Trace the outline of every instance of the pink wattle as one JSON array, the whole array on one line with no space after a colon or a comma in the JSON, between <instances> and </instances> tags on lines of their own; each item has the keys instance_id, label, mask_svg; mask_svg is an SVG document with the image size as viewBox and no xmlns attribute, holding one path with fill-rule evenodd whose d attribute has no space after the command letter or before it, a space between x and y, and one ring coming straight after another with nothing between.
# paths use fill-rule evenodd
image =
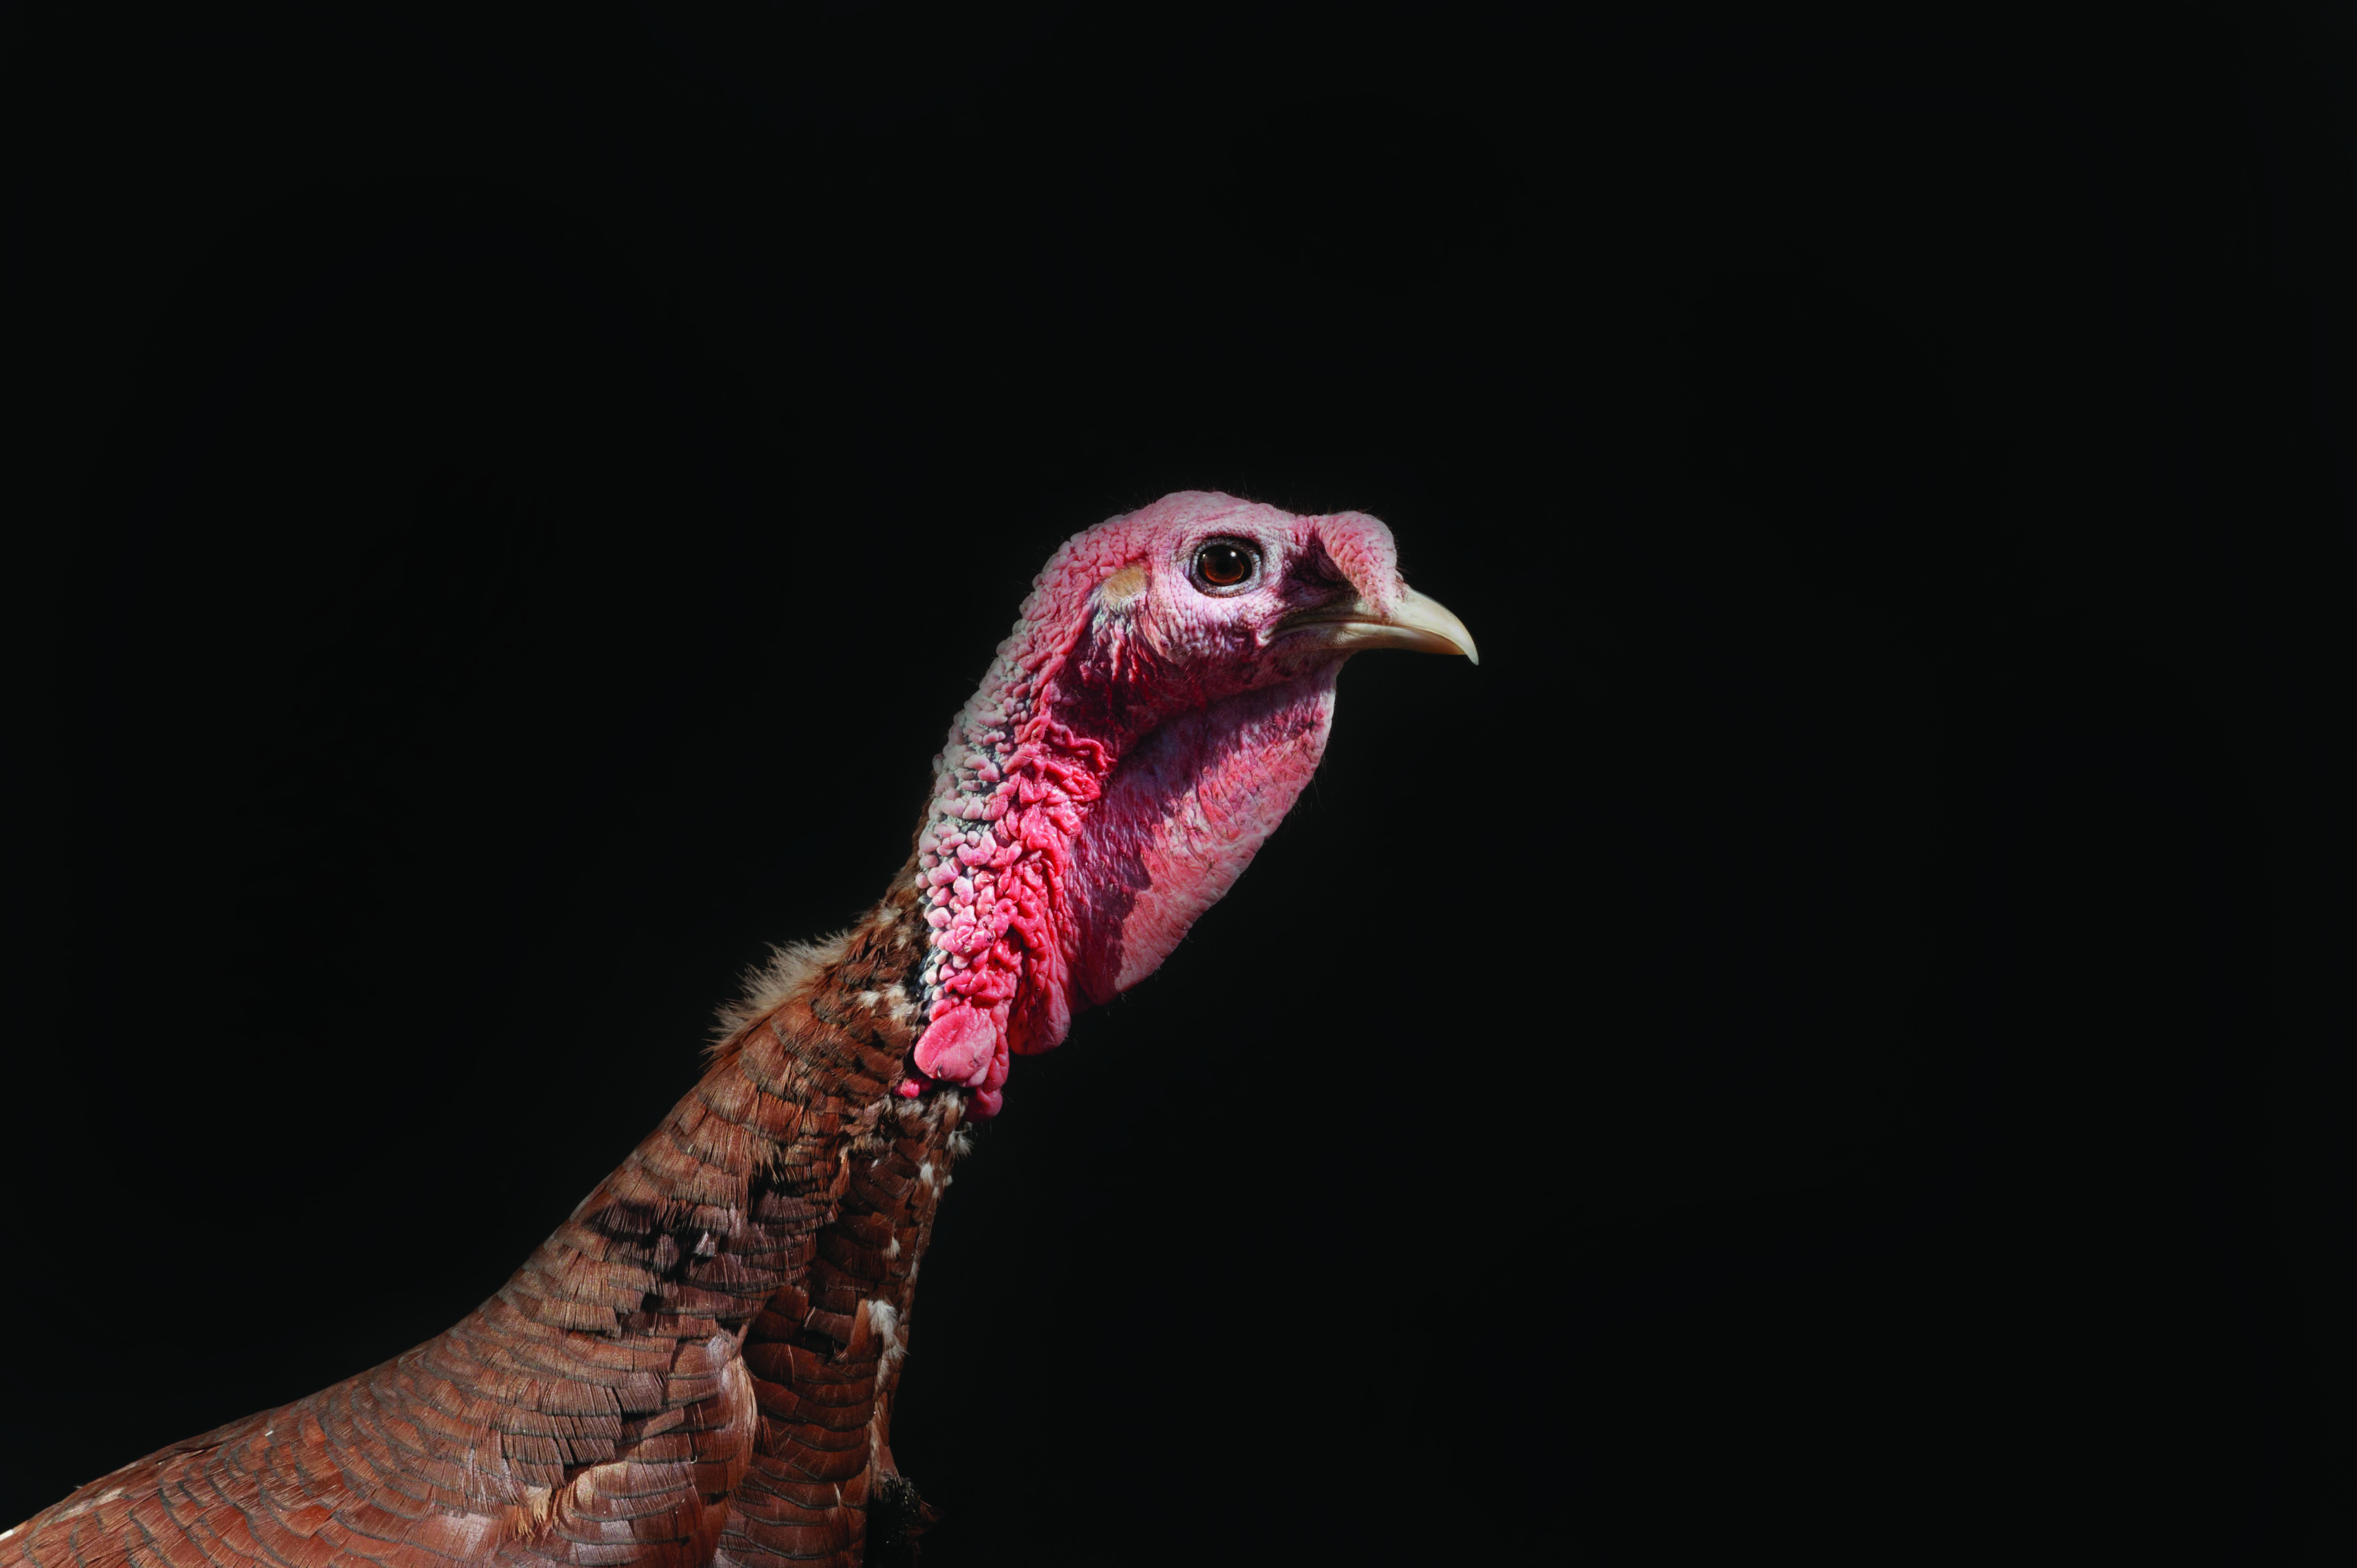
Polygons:
<instances>
[{"instance_id":1,"label":"pink wattle","mask_svg":"<svg viewBox=\"0 0 2357 1568\"><path fill-rule=\"evenodd\" d=\"M1291 808L1318 764L1332 716L1337 666L1330 664L1281 685L1248 692L1172 719L1135 746L1125 758L1082 832L1068 877L1069 894L1079 910L1080 950L1073 975L1088 1003L1102 1004L1152 973L1204 911L1222 897Z\"/></svg>"},{"instance_id":2,"label":"pink wattle","mask_svg":"<svg viewBox=\"0 0 2357 1568\"><path fill-rule=\"evenodd\" d=\"M934 1079L962 1084L980 1082L1000 1049L1000 1033L990 1013L965 1005L948 1005L926 1031L915 1047L916 1066Z\"/></svg>"}]
</instances>

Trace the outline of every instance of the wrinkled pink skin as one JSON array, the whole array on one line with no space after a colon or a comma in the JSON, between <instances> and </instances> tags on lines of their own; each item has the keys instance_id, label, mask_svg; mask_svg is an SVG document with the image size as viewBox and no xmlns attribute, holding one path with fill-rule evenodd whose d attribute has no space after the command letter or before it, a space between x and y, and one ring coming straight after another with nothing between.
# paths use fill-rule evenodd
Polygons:
<instances>
[{"instance_id":1,"label":"wrinkled pink skin","mask_svg":"<svg viewBox=\"0 0 2357 1568\"><path fill-rule=\"evenodd\" d=\"M1075 535L1050 560L937 762L935 797L920 836L920 878L934 934L922 984L928 1019L903 1095L921 1094L927 1080L972 1085L970 1115L997 1113L1012 1053L1045 1051L1062 1041L1073 1013L1109 999L1150 973L1242 872L1316 769L1331 720L1335 676L1347 653L1275 628L1286 614L1356 596L1388 612L1402 590L1389 530L1363 513L1304 518L1212 492L1181 492ZM1198 547L1215 537L1257 542L1264 570L1249 591L1217 596L1197 588L1189 573Z\"/></svg>"}]
</instances>

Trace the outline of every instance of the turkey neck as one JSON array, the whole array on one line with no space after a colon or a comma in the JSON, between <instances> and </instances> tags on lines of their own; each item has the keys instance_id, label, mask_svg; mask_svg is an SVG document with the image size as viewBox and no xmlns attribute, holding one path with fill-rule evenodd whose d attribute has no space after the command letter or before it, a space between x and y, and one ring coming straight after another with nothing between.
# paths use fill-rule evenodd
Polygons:
<instances>
[{"instance_id":1,"label":"turkey neck","mask_svg":"<svg viewBox=\"0 0 2357 1568\"><path fill-rule=\"evenodd\" d=\"M910 981L926 933L908 876L899 891L842 939L782 959L732 1018L736 1026L701 1080L477 1315L450 1332L560 1341L595 1360L600 1341L629 1352L636 1390L618 1388L625 1415L677 1408L718 1376L736 1342L753 1369L758 1392L787 1381L788 1351L878 1363L878 1395L887 1394L901 1316L954 1150L964 1103L953 1091L905 1101L888 1093L913 1041Z\"/></svg>"}]
</instances>

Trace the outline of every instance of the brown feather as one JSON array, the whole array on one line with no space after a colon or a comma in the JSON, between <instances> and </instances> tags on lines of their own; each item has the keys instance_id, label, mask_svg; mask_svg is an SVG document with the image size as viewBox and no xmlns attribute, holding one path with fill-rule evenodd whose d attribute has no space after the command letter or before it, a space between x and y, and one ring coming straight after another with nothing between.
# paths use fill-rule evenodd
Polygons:
<instances>
[{"instance_id":1,"label":"brown feather","mask_svg":"<svg viewBox=\"0 0 2357 1568\"><path fill-rule=\"evenodd\" d=\"M927 1241L961 1109L954 1092L909 1101L890 1095L913 1041L903 1009L877 1004L877 993L909 996L909 967L923 950L914 897L903 890L837 945L794 953L717 1047L703 1079L486 1304L437 1338L328 1390L165 1449L100 1478L0 1538L0 1568L432 1568L489 1562L644 1568L859 1563L876 1484L912 1497L891 1466L888 1425L917 1262Z\"/></svg>"}]
</instances>

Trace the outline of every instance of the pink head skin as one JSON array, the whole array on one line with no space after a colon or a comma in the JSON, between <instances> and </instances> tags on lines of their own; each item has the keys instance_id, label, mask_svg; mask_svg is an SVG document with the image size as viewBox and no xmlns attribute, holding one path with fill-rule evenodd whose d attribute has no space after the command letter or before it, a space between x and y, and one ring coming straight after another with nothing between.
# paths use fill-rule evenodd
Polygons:
<instances>
[{"instance_id":1,"label":"pink head skin","mask_svg":"<svg viewBox=\"0 0 2357 1568\"><path fill-rule=\"evenodd\" d=\"M1181 492L1075 535L1049 561L979 689L952 725L918 841L918 877L934 934L920 982L927 1025L901 1094L920 1095L928 1080L971 1085L974 1115L997 1113L1012 1053L1047 1050L1061 1041L1073 1014L1144 979L1234 881L1315 771L1331 719L1335 674L1351 652L1385 645L1474 655L1462 623L1400 580L1389 530L1364 513L1305 518L1213 492Z\"/></svg>"}]
</instances>

